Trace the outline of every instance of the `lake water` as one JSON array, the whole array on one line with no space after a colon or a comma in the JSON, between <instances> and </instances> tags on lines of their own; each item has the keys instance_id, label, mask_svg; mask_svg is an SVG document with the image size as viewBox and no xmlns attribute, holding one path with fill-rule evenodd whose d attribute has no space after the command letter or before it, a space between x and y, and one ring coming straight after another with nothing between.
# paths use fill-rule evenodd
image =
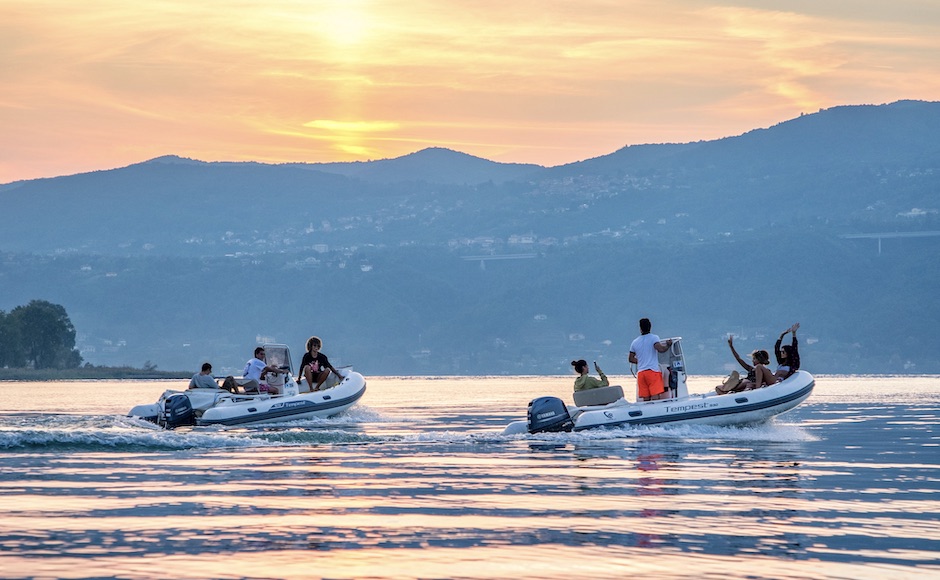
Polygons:
<instances>
[{"instance_id":1,"label":"lake water","mask_svg":"<svg viewBox=\"0 0 940 580\"><path fill-rule=\"evenodd\" d=\"M544 394L569 398L573 377L368 377L368 390L361 404L342 417L255 428L182 429L170 433L123 416L134 404L154 402L163 390L182 383L159 381L118 382L0 383L0 575L4 578L847 578L940 578L940 377L817 377L815 394L801 407L757 428L657 427L558 434L503 436L505 424L524 417L528 400ZM704 392L718 377L691 377L690 392Z\"/></svg>"}]
</instances>

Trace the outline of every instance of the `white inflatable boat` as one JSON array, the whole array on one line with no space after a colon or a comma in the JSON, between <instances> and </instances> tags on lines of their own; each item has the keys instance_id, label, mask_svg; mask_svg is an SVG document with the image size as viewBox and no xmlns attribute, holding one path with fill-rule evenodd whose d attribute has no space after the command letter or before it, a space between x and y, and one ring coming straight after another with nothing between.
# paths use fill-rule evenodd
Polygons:
<instances>
[{"instance_id":1,"label":"white inflatable boat","mask_svg":"<svg viewBox=\"0 0 940 580\"><path fill-rule=\"evenodd\" d=\"M505 428L504 434L577 431L595 428L635 425L691 424L724 426L758 424L796 407L809 397L815 385L813 376L805 371L798 371L780 383L763 388L728 394L707 393L689 395L686 383L686 368L679 338L674 338L672 347L659 355L660 367L671 398L652 401L628 402L620 385L574 392L574 405L569 406L556 397L540 397L529 402L527 420L513 422Z\"/></svg>"},{"instance_id":2,"label":"white inflatable boat","mask_svg":"<svg viewBox=\"0 0 940 580\"><path fill-rule=\"evenodd\" d=\"M280 422L301 419L330 417L342 413L357 403L367 389L364 376L348 367L337 369L344 375L341 381L331 373L329 378L317 391L311 391L305 380L298 383L291 374L290 352L287 345L264 345L268 364L280 368L283 372L266 380L283 394L273 395L264 392L255 394L235 394L220 388L192 388L184 391L166 390L156 403L135 406L127 415L150 421L166 428L190 425L223 425L230 426Z\"/></svg>"}]
</instances>

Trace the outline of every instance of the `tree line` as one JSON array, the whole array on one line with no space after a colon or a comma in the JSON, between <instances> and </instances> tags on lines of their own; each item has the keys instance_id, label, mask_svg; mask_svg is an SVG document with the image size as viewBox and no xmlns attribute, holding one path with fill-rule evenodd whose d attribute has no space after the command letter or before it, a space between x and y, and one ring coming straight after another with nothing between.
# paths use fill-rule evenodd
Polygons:
<instances>
[{"instance_id":1,"label":"tree line","mask_svg":"<svg viewBox=\"0 0 940 580\"><path fill-rule=\"evenodd\" d=\"M8 313L0 309L0 368L65 369L78 368L84 361L75 346L76 331L64 307L44 300L32 300L28 305L15 307Z\"/></svg>"}]
</instances>

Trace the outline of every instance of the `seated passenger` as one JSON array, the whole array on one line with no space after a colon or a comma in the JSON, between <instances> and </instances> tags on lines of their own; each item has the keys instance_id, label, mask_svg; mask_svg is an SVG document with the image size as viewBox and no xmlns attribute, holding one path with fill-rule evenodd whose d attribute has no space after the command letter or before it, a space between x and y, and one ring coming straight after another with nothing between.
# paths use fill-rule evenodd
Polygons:
<instances>
[{"instance_id":1,"label":"seated passenger","mask_svg":"<svg viewBox=\"0 0 940 580\"><path fill-rule=\"evenodd\" d=\"M738 390L750 390L772 385L777 383L778 381L774 374L769 368L770 360L769 353L765 350L755 350L751 355L754 368L754 378L745 380Z\"/></svg>"},{"instance_id":2,"label":"seated passenger","mask_svg":"<svg viewBox=\"0 0 940 580\"><path fill-rule=\"evenodd\" d=\"M731 392L736 392L742 390L742 381L738 372L734 370L727 380L723 384L716 387L717 394L725 394ZM755 377L754 368L743 360L738 354L733 344L733 335L729 335L728 339L728 343L733 356L738 362L748 373L746 380L753 381Z\"/></svg>"},{"instance_id":3,"label":"seated passenger","mask_svg":"<svg viewBox=\"0 0 940 580\"><path fill-rule=\"evenodd\" d=\"M219 387L212 375L212 367L210 363L207 362L203 364L199 373L193 375L188 387L189 389L198 388L210 388L217 389Z\"/></svg>"},{"instance_id":4,"label":"seated passenger","mask_svg":"<svg viewBox=\"0 0 940 580\"><path fill-rule=\"evenodd\" d=\"M799 327L799 323L796 323L781 334L775 344L775 354L778 366L774 374L778 381L784 380L799 370L800 364L798 349L798 343L796 333ZM792 341L791 345L785 345L781 347L782 340L787 333L792 333Z\"/></svg>"},{"instance_id":5,"label":"seated passenger","mask_svg":"<svg viewBox=\"0 0 940 580\"><path fill-rule=\"evenodd\" d=\"M268 373L277 374L281 372L278 368L265 364L265 352L263 347L257 347L254 352L254 357L247 362L243 372L243 377L248 380L242 384L246 392L268 392L272 394L279 394L278 388L262 384Z\"/></svg>"},{"instance_id":6,"label":"seated passenger","mask_svg":"<svg viewBox=\"0 0 940 580\"><path fill-rule=\"evenodd\" d=\"M344 378L331 364L327 356L319 351L322 347L322 342L320 338L316 336L311 336L306 343L306 351L302 359L299 372L298 377L305 378L310 391L315 391L319 390L328 377L331 372L335 374L341 382Z\"/></svg>"},{"instance_id":7,"label":"seated passenger","mask_svg":"<svg viewBox=\"0 0 940 580\"><path fill-rule=\"evenodd\" d=\"M599 380L589 375L588 363L582 359L570 362L574 369L579 375L574 382L574 391L580 391L609 386L608 379L598 366L596 362L594 363L596 371L600 377Z\"/></svg>"},{"instance_id":8,"label":"seated passenger","mask_svg":"<svg viewBox=\"0 0 940 580\"><path fill-rule=\"evenodd\" d=\"M751 353L752 365L745 362L736 351L733 344L733 336L729 336L728 343L733 355L738 362L748 373L747 378L739 381L739 376L736 370L722 385L717 386L715 390L719 394L744 391L771 385L777 383L777 379L767 366L770 362L767 350L756 350Z\"/></svg>"}]
</instances>

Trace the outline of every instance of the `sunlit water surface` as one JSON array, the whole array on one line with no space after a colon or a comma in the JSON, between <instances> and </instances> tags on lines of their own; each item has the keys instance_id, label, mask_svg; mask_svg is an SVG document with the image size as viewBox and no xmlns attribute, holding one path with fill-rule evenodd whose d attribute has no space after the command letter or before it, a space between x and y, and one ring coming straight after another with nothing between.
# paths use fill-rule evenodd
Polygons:
<instances>
[{"instance_id":1,"label":"sunlit water surface","mask_svg":"<svg viewBox=\"0 0 940 580\"><path fill-rule=\"evenodd\" d=\"M374 377L361 404L342 417L262 427L164 430L124 416L134 404L154 402L162 391L179 385L167 381L0 383L0 577L118 578L671 578L940 578L940 439L937 434L940 377L817 377L816 391L806 404L766 425L754 428L660 427L527 436L502 436L506 423L523 417L529 399L548 394L570 399L571 377L428 378L424 377ZM718 382L717 376L693 378L690 391L702 392Z\"/></svg>"}]
</instances>

